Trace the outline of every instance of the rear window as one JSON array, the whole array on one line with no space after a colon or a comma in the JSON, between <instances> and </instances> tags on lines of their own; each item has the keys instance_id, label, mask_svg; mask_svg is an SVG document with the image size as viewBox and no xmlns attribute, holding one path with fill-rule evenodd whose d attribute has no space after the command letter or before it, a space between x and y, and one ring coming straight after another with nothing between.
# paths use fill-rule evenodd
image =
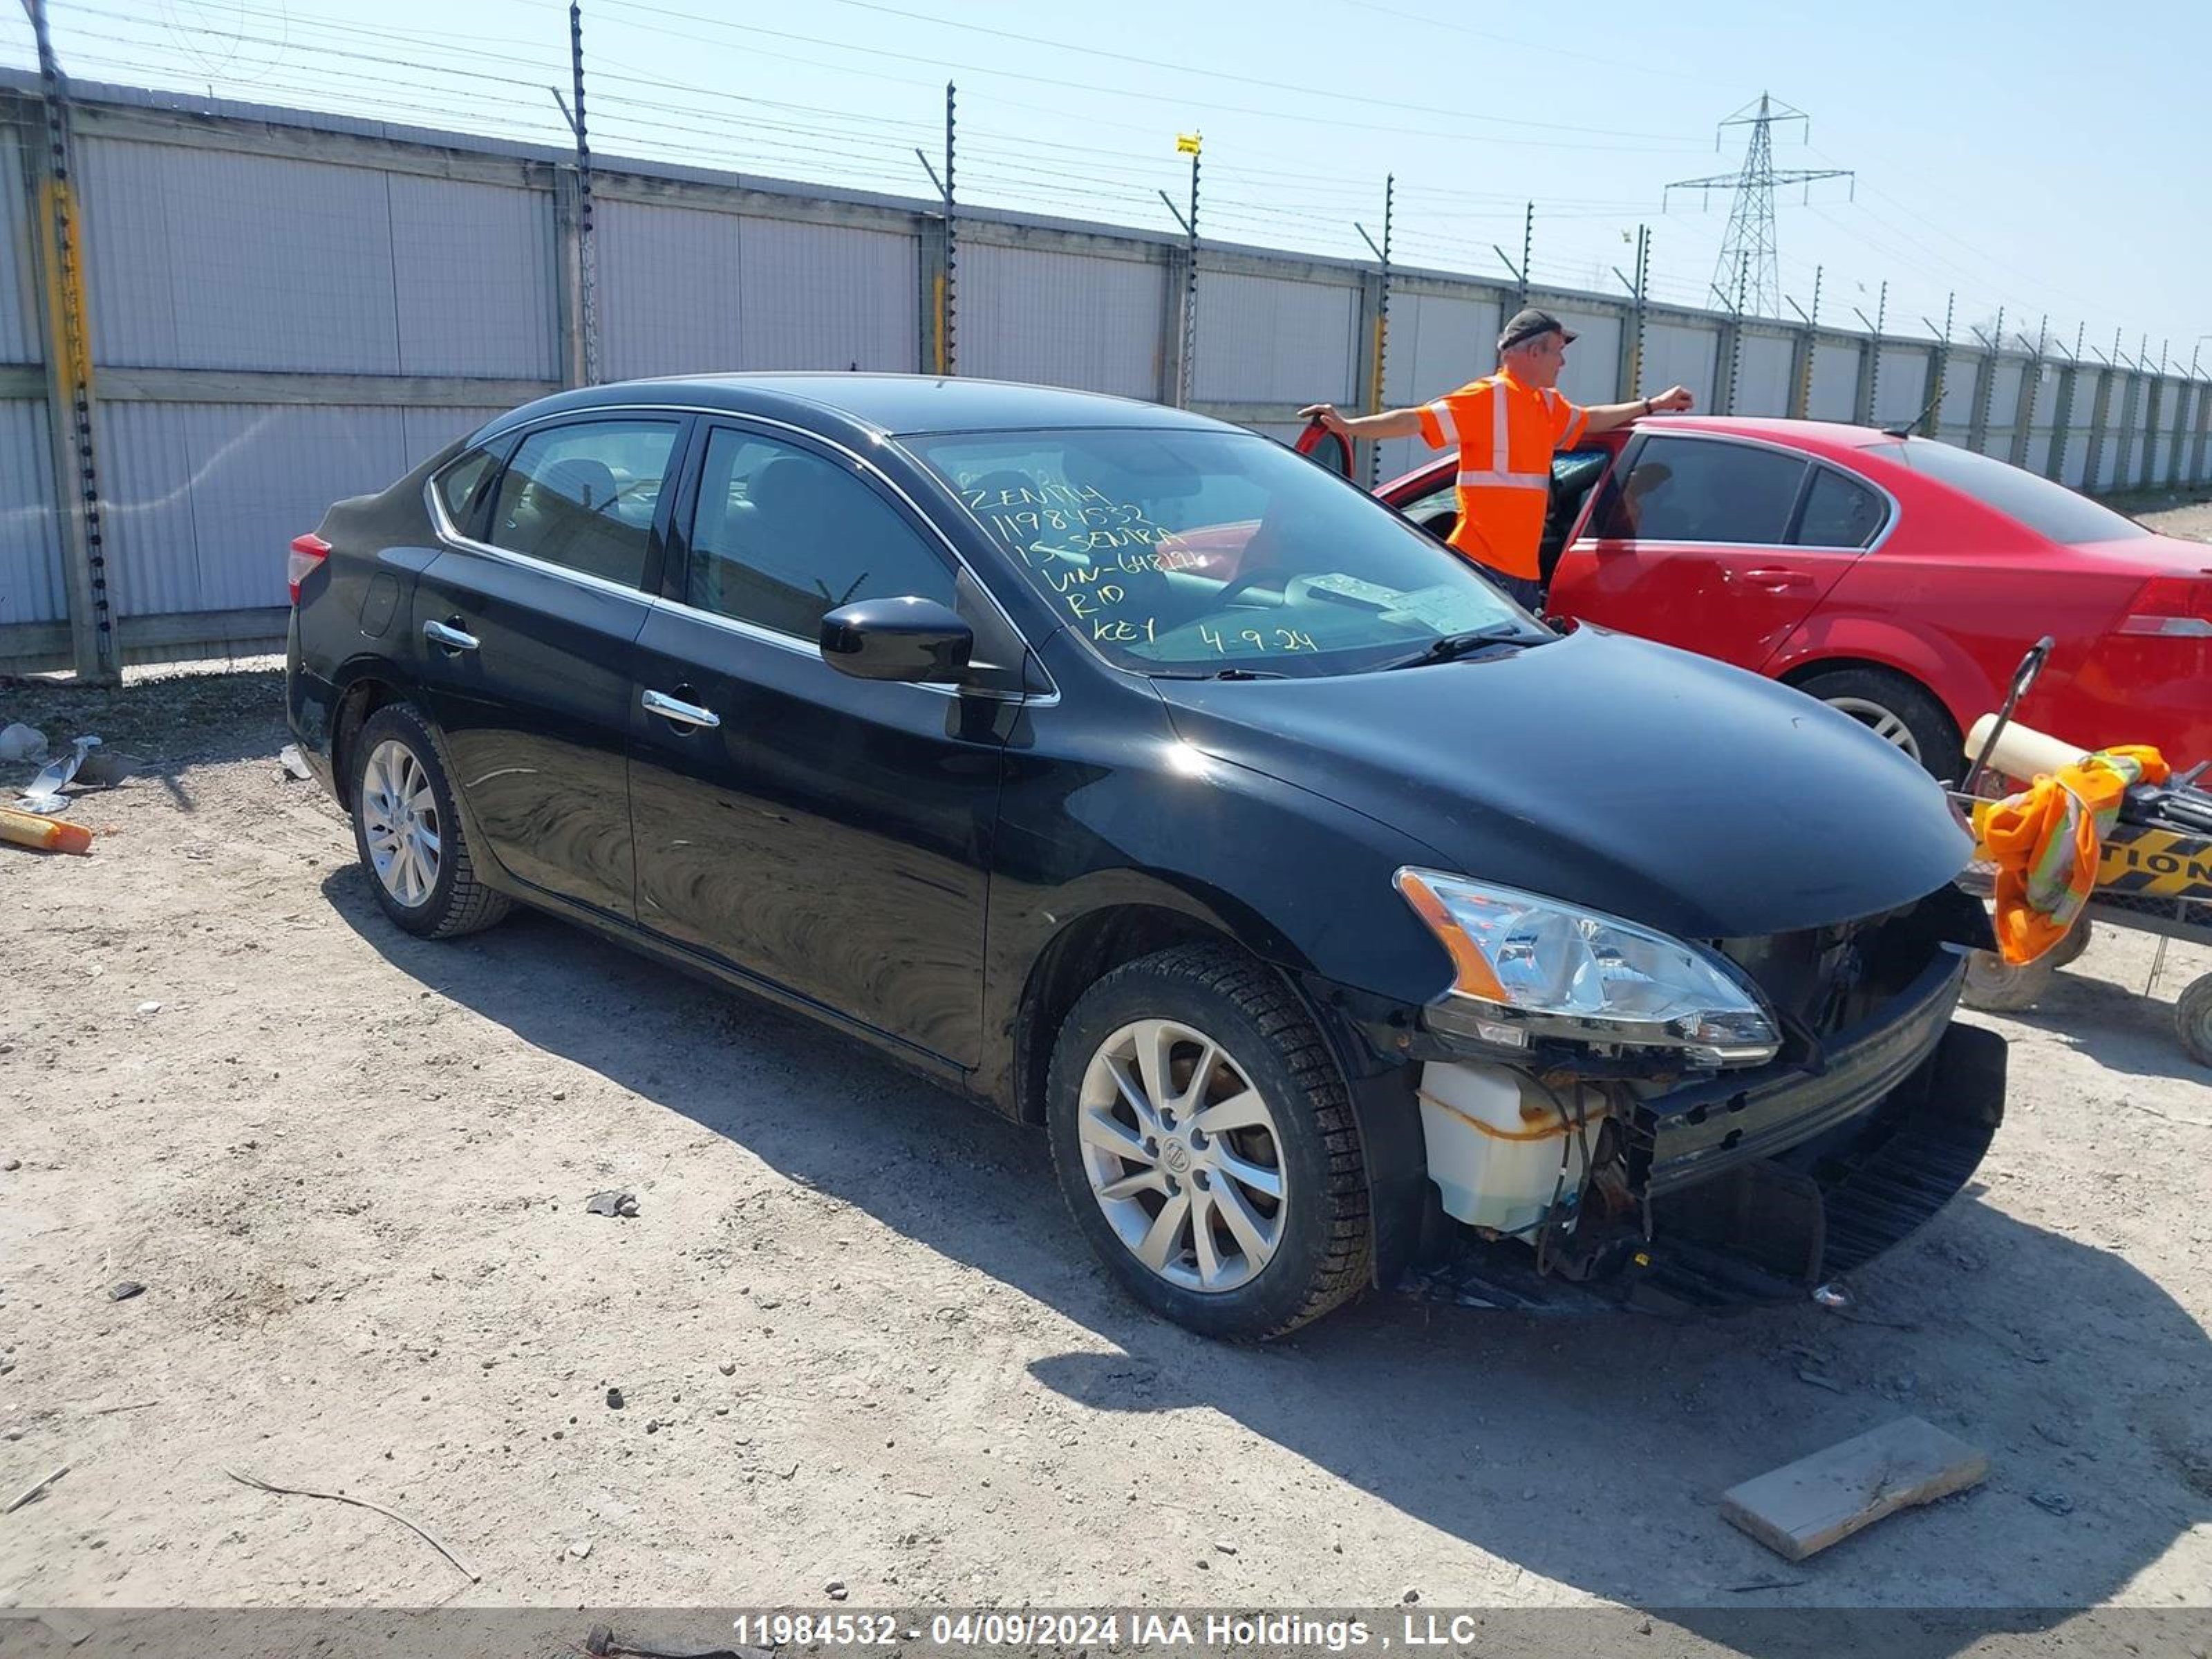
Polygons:
<instances>
[{"instance_id":1,"label":"rear window","mask_svg":"<svg viewBox=\"0 0 2212 1659\"><path fill-rule=\"evenodd\" d=\"M2069 544L2128 539L2150 535L2146 528L2073 490L2003 462L1932 440L1911 440L1894 444L1869 447L1863 453L1894 463L1946 483L2051 541Z\"/></svg>"}]
</instances>

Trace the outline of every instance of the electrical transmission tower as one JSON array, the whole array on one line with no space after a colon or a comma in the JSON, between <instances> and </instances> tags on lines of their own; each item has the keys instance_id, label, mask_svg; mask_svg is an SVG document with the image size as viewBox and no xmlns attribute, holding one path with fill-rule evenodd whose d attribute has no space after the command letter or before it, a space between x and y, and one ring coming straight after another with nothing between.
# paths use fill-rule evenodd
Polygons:
<instances>
[{"instance_id":1,"label":"electrical transmission tower","mask_svg":"<svg viewBox=\"0 0 2212 1659\"><path fill-rule=\"evenodd\" d=\"M1808 136L1810 117L1763 94L1759 100L1721 123L1720 128L1748 125L1753 130L1740 173L1717 175L1672 183L1664 189L1735 189L1730 219L1715 272L1714 286L1727 304L1743 313L1770 317L1779 315L1781 305L1773 193L1778 185L1799 185L1841 177L1854 180L1855 173L1844 169L1775 171L1771 129L1776 121L1804 120Z\"/></svg>"}]
</instances>

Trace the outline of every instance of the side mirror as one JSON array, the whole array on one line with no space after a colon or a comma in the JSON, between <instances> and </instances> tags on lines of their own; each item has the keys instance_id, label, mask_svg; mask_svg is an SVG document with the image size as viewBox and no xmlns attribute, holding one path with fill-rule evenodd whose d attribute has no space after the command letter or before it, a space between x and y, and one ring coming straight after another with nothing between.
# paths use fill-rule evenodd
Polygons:
<instances>
[{"instance_id":1,"label":"side mirror","mask_svg":"<svg viewBox=\"0 0 2212 1659\"><path fill-rule=\"evenodd\" d=\"M966 674L974 645L973 629L956 611L939 601L915 597L863 599L830 611L822 620L819 640L822 656L830 665L854 678L872 680L936 684L957 683Z\"/></svg>"}]
</instances>

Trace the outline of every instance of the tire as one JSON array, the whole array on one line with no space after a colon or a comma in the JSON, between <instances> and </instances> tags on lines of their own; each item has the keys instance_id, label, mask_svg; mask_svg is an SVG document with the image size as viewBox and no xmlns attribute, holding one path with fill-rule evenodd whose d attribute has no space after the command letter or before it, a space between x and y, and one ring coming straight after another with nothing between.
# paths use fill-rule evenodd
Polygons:
<instances>
[{"instance_id":1,"label":"tire","mask_svg":"<svg viewBox=\"0 0 2212 1659\"><path fill-rule=\"evenodd\" d=\"M1954 781L1962 779L1965 769L1960 731L1940 702L1920 684L1903 675L1880 668L1848 668L1814 673L1796 682L1796 689L1848 714L1908 753L1936 779Z\"/></svg>"},{"instance_id":2,"label":"tire","mask_svg":"<svg viewBox=\"0 0 2212 1659\"><path fill-rule=\"evenodd\" d=\"M2006 963L1997 953L1976 951L1969 957L1960 1000L1969 1007L1985 1012L2010 1012L2029 1009L2051 988L2060 965L2050 953L2033 963L2018 966Z\"/></svg>"},{"instance_id":3,"label":"tire","mask_svg":"<svg viewBox=\"0 0 2212 1659\"><path fill-rule=\"evenodd\" d=\"M2212 1068L2212 974L2199 977L2185 988L2178 1002L2175 1017L2178 1035L2186 1052L2200 1065Z\"/></svg>"},{"instance_id":4,"label":"tire","mask_svg":"<svg viewBox=\"0 0 2212 1659\"><path fill-rule=\"evenodd\" d=\"M1355 1297L1371 1276L1372 1239L1363 1152L1343 1074L1305 1008L1274 971L1225 944L1174 947L1121 967L1099 980L1073 1006L1054 1042L1048 1082L1048 1124L1055 1170L1075 1223L1114 1276L1146 1307L1204 1336L1252 1341L1285 1334ZM1218 1057L1202 1084L1194 1076L1209 1043ZM1149 1241L1163 1263L1149 1266L1137 1253Z\"/></svg>"},{"instance_id":5,"label":"tire","mask_svg":"<svg viewBox=\"0 0 2212 1659\"><path fill-rule=\"evenodd\" d=\"M476 874L452 787L426 723L411 704L396 703L380 708L362 727L351 744L353 819L357 854L380 906L392 921L409 933L428 939L451 939L490 927L507 915L512 901L483 884ZM402 798L415 804L410 813Z\"/></svg>"},{"instance_id":6,"label":"tire","mask_svg":"<svg viewBox=\"0 0 2212 1659\"><path fill-rule=\"evenodd\" d=\"M2085 920L2078 920L2046 957L2056 969L2063 969L2080 959L2092 943L2093 924Z\"/></svg>"}]
</instances>

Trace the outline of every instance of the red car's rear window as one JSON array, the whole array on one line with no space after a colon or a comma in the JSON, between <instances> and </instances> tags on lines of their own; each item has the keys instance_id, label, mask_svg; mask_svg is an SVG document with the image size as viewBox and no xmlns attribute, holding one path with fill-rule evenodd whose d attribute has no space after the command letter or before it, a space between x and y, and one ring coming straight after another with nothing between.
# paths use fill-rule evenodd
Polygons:
<instances>
[{"instance_id":1,"label":"red car's rear window","mask_svg":"<svg viewBox=\"0 0 2212 1659\"><path fill-rule=\"evenodd\" d=\"M1893 463L1948 484L2053 542L2073 545L2145 537L2152 533L2142 526L2065 487L1996 459L1932 440L1915 439L1866 447L1861 454Z\"/></svg>"}]
</instances>

